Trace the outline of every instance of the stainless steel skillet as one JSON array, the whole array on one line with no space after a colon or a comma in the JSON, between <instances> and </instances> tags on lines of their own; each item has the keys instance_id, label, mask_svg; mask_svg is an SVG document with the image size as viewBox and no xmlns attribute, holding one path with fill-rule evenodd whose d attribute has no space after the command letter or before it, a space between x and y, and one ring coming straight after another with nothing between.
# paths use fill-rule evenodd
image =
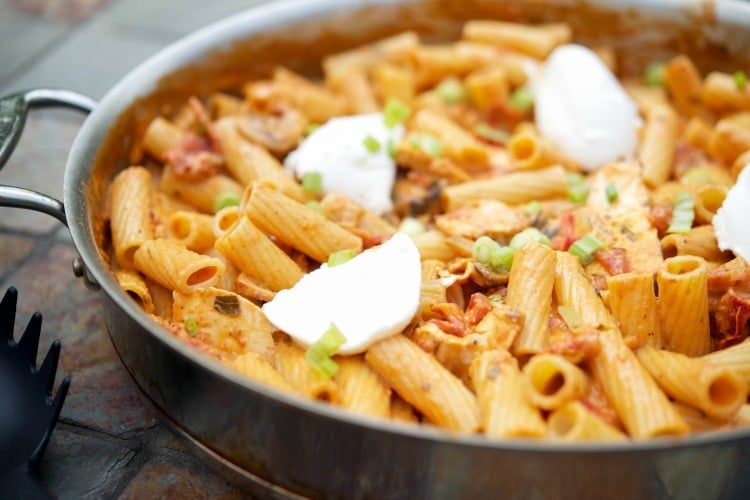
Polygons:
<instances>
[{"instance_id":1,"label":"stainless steel skillet","mask_svg":"<svg viewBox=\"0 0 750 500\"><path fill-rule=\"evenodd\" d=\"M76 271L102 293L107 327L113 343L134 381L170 422L207 460L231 472L256 493L321 497L465 498L639 498L643 497L714 498L750 492L750 430L623 445L566 445L524 441L491 441L478 436L461 436L410 426L368 420L343 413L331 407L279 393L241 377L186 346L153 323L119 288L107 269L101 207L106 182L116 170L128 164L138 133L152 115L196 93L237 85L246 78L262 74L279 61L303 71L313 71L320 55L412 27L431 39L453 38L464 19L483 17L538 21L564 19L572 23L583 41L613 42L626 59L625 71L635 71L661 54L686 50L705 68L726 65L730 54L750 54L750 5L734 1L643 0L579 2L574 0L444 1L401 1L311 0L275 2L224 20L181 40L134 69L96 105L74 94L35 91L17 96L15 106L0 111L13 119L36 103L59 103L92 110L76 138L66 163L63 203L38 194L0 186L0 203L48 212L67 224L80 256ZM8 142L8 155L18 128L0 121L0 137Z\"/></svg>"}]
</instances>

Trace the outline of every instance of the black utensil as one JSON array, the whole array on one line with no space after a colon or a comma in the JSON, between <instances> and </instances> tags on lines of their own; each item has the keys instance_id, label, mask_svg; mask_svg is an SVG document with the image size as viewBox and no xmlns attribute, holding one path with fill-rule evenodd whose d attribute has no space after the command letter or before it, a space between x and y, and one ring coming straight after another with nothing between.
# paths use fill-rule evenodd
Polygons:
<instances>
[{"instance_id":1,"label":"black utensil","mask_svg":"<svg viewBox=\"0 0 750 500\"><path fill-rule=\"evenodd\" d=\"M17 298L17 289L10 287L0 303L0 498L51 498L35 480L41 459L59 415L70 384L70 377L66 376L61 383L56 396L52 395L60 351L60 341L54 341L40 367L35 367L42 321L42 316L38 311L33 314L20 340L16 343L13 339Z\"/></svg>"}]
</instances>

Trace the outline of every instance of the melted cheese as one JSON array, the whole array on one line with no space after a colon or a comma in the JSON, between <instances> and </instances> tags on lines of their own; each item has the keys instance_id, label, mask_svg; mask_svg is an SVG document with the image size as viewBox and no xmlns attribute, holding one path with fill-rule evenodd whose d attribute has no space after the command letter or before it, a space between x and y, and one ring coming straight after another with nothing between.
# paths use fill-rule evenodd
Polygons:
<instances>
[{"instance_id":1,"label":"melted cheese","mask_svg":"<svg viewBox=\"0 0 750 500\"><path fill-rule=\"evenodd\" d=\"M362 352L377 341L400 332L408 325L419 307L421 286L421 268L419 252L410 237L404 233L397 233L382 245L369 249L344 263L331 268L326 264L306 275L292 288L278 292L273 300L263 305L263 310L269 321L305 347L317 341L333 322L344 335L346 340L339 350L339 354L352 354Z\"/></svg>"},{"instance_id":2,"label":"melted cheese","mask_svg":"<svg viewBox=\"0 0 750 500\"><path fill-rule=\"evenodd\" d=\"M641 123L637 107L621 86L617 79L595 53L583 46L572 44L559 47L553 51L543 66L532 86L535 100L535 119L540 133L549 140L566 156L582 165L588 172L613 161L634 156L638 144L637 131Z\"/></svg>"},{"instance_id":3,"label":"melted cheese","mask_svg":"<svg viewBox=\"0 0 750 500\"><path fill-rule=\"evenodd\" d=\"M381 214L392 209L391 193L396 175L396 167L394 159L389 155L387 145L391 140L395 145L402 137L405 129L401 125L388 129L384 123L384 116L380 113L368 114L333 118L320 127L303 141L297 149L289 154L285 161L285 167L300 178L307 172L317 172L321 174L323 191L327 193L332 192L348 196L373 213ZM377 141L381 148L376 152L368 151L363 141L369 137Z\"/></svg>"},{"instance_id":4,"label":"melted cheese","mask_svg":"<svg viewBox=\"0 0 750 500\"><path fill-rule=\"evenodd\" d=\"M748 222L750 215L750 166L744 168L738 177L736 183L728 192L720 208L715 215L712 221L720 250L731 250L737 256L742 257L745 261L750 262L750 233L748 229Z\"/></svg>"}]
</instances>

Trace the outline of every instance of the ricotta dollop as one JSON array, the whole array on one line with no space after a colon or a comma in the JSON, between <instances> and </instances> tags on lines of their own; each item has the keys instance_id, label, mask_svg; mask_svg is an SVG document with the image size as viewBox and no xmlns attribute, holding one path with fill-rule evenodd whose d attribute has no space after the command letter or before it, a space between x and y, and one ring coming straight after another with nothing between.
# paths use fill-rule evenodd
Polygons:
<instances>
[{"instance_id":1,"label":"ricotta dollop","mask_svg":"<svg viewBox=\"0 0 750 500\"><path fill-rule=\"evenodd\" d=\"M535 102L535 119L540 133L549 140L565 155L590 171L616 160L631 157L635 154L638 142L637 132L641 122L636 105L622 87L616 78L594 52L582 45L570 44L556 48L543 65L532 85Z\"/></svg>"},{"instance_id":2,"label":"ricotta dollop","mask_svg":"<svg viewBox=\"0 0 750 500\"><path fill-rule=\"evenodd\" d=\"M346 337L346 341L337 352L341 354L353 354L365 351L368 347L379 340L401 332L409 323L416 312L420 303L421 277L420 253L412 240L406 233L397 233L383 244L366 250L345 263L330 267L326 264L306 275L291 289L279 291L271 301L263 305L263 310L269 321L305 347L315 343L333 323Z\"/></svg>"},{"instance_id":3,"label":"ricotta dollop","mask_svg":"<svg viewBox=\"0 0 750 500\"><path fill-rule=\"evenodd\" d=\"M745 261L750 262L750 233L748 223L750 219L750 164L740 172L734 185L728 192L721 206L715 215L712 221L719 248L723 250L730 250L737 256L742 257Z\"/></svg>"},{"instance_id":4,"label":"ricotta dollop","mask_svg":"<svg viewBox=\"0 0 750 500\"><path fill-rule=\"evenodd\" d=\"M395 144L403 137L404 129L401 124L391 128L386 128L383 113L367 114L332 118L317 129L302 142L299 147L288 155L285 161L285 167L300 178L307 172L319 172L322 177L322 188L325 193L333 192L348 196L370 211L380 215L392 209L391 193L396 175L396 163L387 150L389 142ZM373 153L365 145L366 138L370 138L379 144L379 149Z\"/></svg>"}]
</instances>

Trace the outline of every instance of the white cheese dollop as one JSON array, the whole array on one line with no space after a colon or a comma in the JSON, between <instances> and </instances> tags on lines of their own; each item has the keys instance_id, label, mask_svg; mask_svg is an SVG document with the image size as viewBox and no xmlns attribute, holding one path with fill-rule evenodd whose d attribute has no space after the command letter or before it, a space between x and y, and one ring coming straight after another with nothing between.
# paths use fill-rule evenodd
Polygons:
<instances>
[{"instance_id":1,"label":"white cheese dollop","mask_svg":"<svg viewBox=\"0 0 750 500\"><path fill-rule=\"evenodd\" d=\"M728 192L721 206L715 215L712 221L719 248L723 250L730 250L737 256L742 257L745 261L750 262L750 218L750 164L741 171L735 184Z\"/></svg>"},{"instance_id":2,"label":"white cheese dollop","mask_svg":"<svg viewBox=\"0 0 750 500\"><path fill-rule=\"evenodd\" d=\"M271 301L263 305L263 311L270 322L305 346L313 345L333 323L346 337L346 341L337 352L341 354L353 354L365 351L368 347L379 340L397 334L407 326L416 312L420 303L421 277L420 255L412 239L406 233L398 233L379 246L368 249L345 263L330 267L326 264L306 275L291 289L279 291Z\"/></svg>"},{"instance_id":3,"label":"white cheese dollop","mask_svg":"<svg viewBox=\"0 0 750 500\"><path fill-rule=\"evenodd\" d=\"M391 192L396 176L396 167L394 159L388 154L388 142L398 143L404 133L404 128L400 125L389 129L385 126L383 113L368 114L333 118L317 129L301 143L299 147L288 155L285 161L285 167L300 178L307 172L319 172L322 177L322 186L325 193L333 192L350 197L368 210L377 214L383 214L392 208ZM367 136L374 139L381 145L377 152L369 152L364 143Z\"/></svg>"},{"instance_id":4,"label":"white cheese dollop","mask_svg":"<svg viewBox=\"0 0 750 500\"><path fill-rule=\"evenodd\" d=\"M536 123L541 134L555 145L564 155L581 164L584 169L591 171L615 160L631 157L635 154L638 140L637 131L641 123L637 107L621 86L617 79L595 53L583 46L572 44L558 47L550 55L532 85L534 95Z\"/></svg>"}]
</instances>

